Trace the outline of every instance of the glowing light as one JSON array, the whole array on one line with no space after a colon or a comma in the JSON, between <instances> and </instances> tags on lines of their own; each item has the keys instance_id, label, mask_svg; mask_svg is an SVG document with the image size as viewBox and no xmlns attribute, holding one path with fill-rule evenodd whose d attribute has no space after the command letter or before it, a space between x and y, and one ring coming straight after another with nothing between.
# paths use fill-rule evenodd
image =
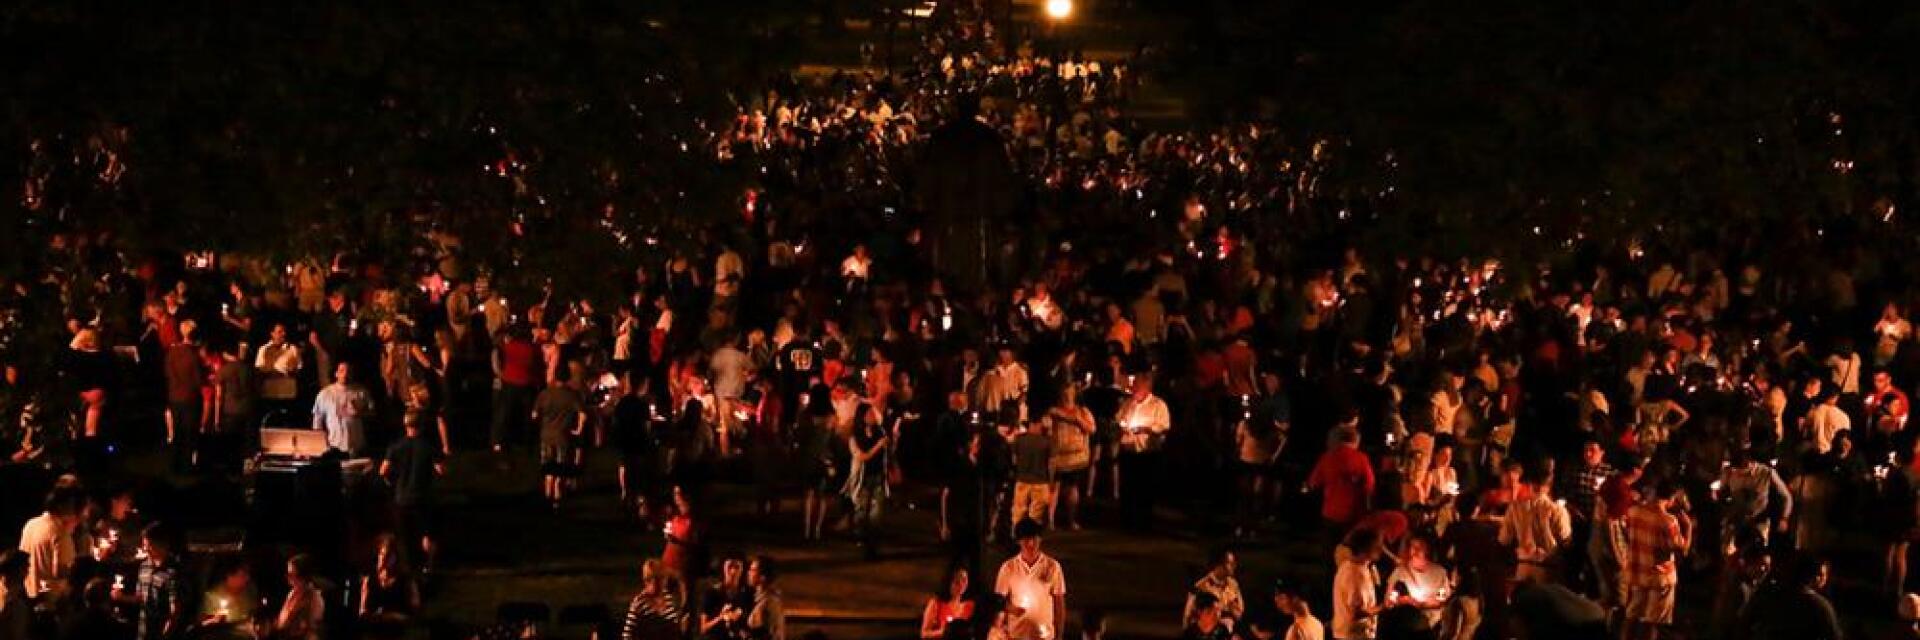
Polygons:
<instances>
[{"instance_id":1,"label":"glowing light","mask_svg":"<svg viewBox=\"0 0 1920 640\"><path fill-rule=\"evenodd\" d=\"M1048 17L1054 20L1064 20L1070 18L1074 10L1074 6L1072 0L1047 0L1045 7L1045 11Z\"/></svg>"}]
</instances>

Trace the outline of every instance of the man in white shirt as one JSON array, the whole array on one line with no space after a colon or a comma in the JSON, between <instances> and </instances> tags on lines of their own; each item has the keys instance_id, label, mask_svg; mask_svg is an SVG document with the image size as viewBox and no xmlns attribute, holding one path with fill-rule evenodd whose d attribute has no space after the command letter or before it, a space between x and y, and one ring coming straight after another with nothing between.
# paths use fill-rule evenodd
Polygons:
<instances>
[{"instance_id":1,"label":"man in white shirt","mask_svg":"<svg viewBox=\"0 0 1920 640\"><path fill-rule=\"evenodd\" d=\"M300 350L297 346L288 341L288 332L284 324L276 324L271 329L269 342L261 346L256 356L254 365L260 377L260 398L275 409L290 409L298 391L297 375L303 366Z\"/></svg>"},{"instance_id":2,"label":"man in white shirt","mask_svg":"<svg viewBox=\"0 0 1920 640\"><path fill-rule=\"evenodd\" d=\"M1351 552L1338 562L1333 584L1333 637L1337 640L1371 640L1377 633L1377 616L1381 609L1379 598L1379 576L1374 564L1381 552L1379 536L1373 529L1356 529L1347 539L1347 549Z\"/></svg>"},{"instance_id":3,"label":"man in white shirt","mask_svg":"<svg viewBox=\"0 0 1920 640\"><path fill-rule=\"evenodd\" d=\"M1563 502L1552 499L1546 473L1533 469L1523 481L1530 487L1532 495L1512 503L1505 518L1500 522L1499 541L1503 544L1514 548L1518 562L1515 575L1516 580L1549 581L1551 576L1550 567L1572 535L1571 520Z\"/></svg>"},{"instance_id":4,"label":"man in white shirt","mask_svg":"<svg viewBox=\"0 0 1920 640\"><path fill-rule=\"evenodd\" d=\"M322 390L315 399L313 409L313 429L325 431L329 447L350 455L360 453L365 444L364 421L371 417L373 404L370 397L364 389L352 381L348 364L342 363L336 366L334 383Z\"/></svg>"},{"instance_id":5,"label":"man in white shirt","mask_svg":"<svg viewBox=\"0 0 1920 640\"><path fill-rule=\"evenodd\" d=\"M1015 525L1014 533L1020 552L1000 565L993 593L1006 598L1007 637L1011 640L1049 640L1058 634L1058 621L1065 620L1066 610L1065 605L1066 585L1063 568L1057 560L1041 552L1041 524L1028 518Z\"/></svg>"},{"instance_id":6,"label":"man in white shirt","mask_svg":"<svg viewBox=\"0 0 1920 640\"><path fill-rule=\"evenodd\" d=\"M1837 406L1840 394L1836 393L1829 393L1822 398L1819 404L1813 407L1803 419L1807 435L1815 451L1824 455L1831 449L1834 437L1838 432L1851 429L1850 417Z\"/></svg>"},{"instance_id":7,"label":"man in white shirt","mask_svg":"<svg viewBox=\"0 0 1920 640\"><path fill-rule=\"evenodd\" d=\"M86 498L76 487L60 486L51 491L46 499L44 513L26 522L21 531L18 549L28 555L28 567L24 591L29 599L44 596L57 600L67 593L76 554L73 532L80 523L82 511Z\"/></svg>"},{"instance_id":8,"label":"man in white shirt","mask_svg":"<svg viewBox=\"0 0 1920 640\"><path fill-rule=\"evenodd\" d=\"M1015 421L1024 422L1026 417L1024 403L1030 382L1026 366L1017 361L1012 347L1003 345L997 349L997 360L993 368L989 370L980 387L980 407L990 413L1008 412Z\"/></svg>"},{"instance_id":9,"label":"man in white shirt","mask_svg":"<svg viewBox=\"0 0 1920 640\"><path fill-rule=\"evenodd\" d=\"M1116 419L1122 431L1122 447L1129 452L1136 453L1144 452L1155 448L1160 440L1170 429L1170 413L1164 400L1153 394L1151 377L1143 375L1135 379L1132 394L1117 412Z\"/></svg>"},{"instance_id":10,"label":"man in white shirt","mask_svg":"<svg viewBox=\"0 0 1920 640\"><path fill-rule=\"evenodd\" d=\"M1290 624L1283 635L1278 636L1277 640L1322 640L1327 637L1324 623L1313 615L1307 600L1299 593L1298 589L1286 584L1280 584L1275 587L1273 602L1278 612L1291 618Z\"/></svg>"},{"instance_id":11,"label":"man in white shirt","mask_svg":"<svg viewBox=\"0 0 1920 640\"><path fill-rule=\"evenodd\" d=\"M1152 393L1151 374L1144 374L1132 377L1132 394L1114 415L1120 431L1118 464L1113 474L1113 485L1120 498L1124 520L1134 527L1150 525L1159 472L1159 450L1171 426L1170 415L1166 402Z\"/></svg>"},{"instance_id":12,"label":"man in white shirt","mask_svg":"<svg viewBox=\"0 0 1920 640\"><path fill-rule=\"evenodd\" d=\"M841 263L840 273L847 281L849 287L863 284L869 279L872 260L868 253L867 247L863 244L857 244L850 255Z\"/></svg>"},{"instance_id":13,"label":"man in white shirt","mask_svg":"<svg viewBox=\"0 0 1920 640\"><path fill-rule=\"evenodd\" d=\"M1220 616L1230 630L1244 615L1244 602L1235 574L1237 567L1237 558L1233 552L1224 549L1215 551L1210 559L1210 570L1195 583L1189 594L1182 618L1182 628L1192 625L1196 608L1195 594L1203 593L1212 596L1217 602Z\"/></svg>"},{"instance_id":14,"label":"man in white shirt","mask_svg":"<svg viewBox=\"0 0 1920 640\"><path fill-rule=\"evenodd\" d=\"M1825 364L1831 371L1831 380L1837 388L1839 393L1845 395L1857 395L1859 391L1861 360L1859 356L1853 352L1850 345L1845 345L1838 351L1826 359Z\"/></svg>"},{"instance_id":15,"label":"man in white shirt","mask_svg":"<svg viewBox=\"0 0 1920 640\"><path fill-rule=\"evenodd\" d=\"M737 346L738 338L734 335L728 335L725 344L712 354L709 364L718 416L721 427L718 440L722 455L732 455L732 436L742 430L741 417L735 414L740 408L740 400L744 395L748 376L751 372L752 364L747 354Z\"/></svg>"}]
</instances>

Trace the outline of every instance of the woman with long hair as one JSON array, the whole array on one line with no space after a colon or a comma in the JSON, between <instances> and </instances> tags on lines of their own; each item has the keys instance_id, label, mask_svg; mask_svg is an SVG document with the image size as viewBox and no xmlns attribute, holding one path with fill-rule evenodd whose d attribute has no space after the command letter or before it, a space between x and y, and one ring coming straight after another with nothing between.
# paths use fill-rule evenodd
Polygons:
<instances>
[{"instance_id":1,"label":"woman with long hair","mask_svg":"<svg viewBox=\"0 0 1920 640\"><path fill-rule=\"evenodd\" d=\"M676 589L670 585L670 577L661 560L648 558L641 565L641 589L631 600L623 624L621 638L658 638L681 637L687 616L683 604L684 600Z\"/></svg>"},{"instance_id":2,"label":"woman with long hair","mask_svg":"<svg viewBox=\"0 0 1920 640\"><path fill-rule=\"evenodd\" d=\"M955 622L972 620L976 606L968 591L970 584L968 571L962 567L955 567L947 573L947 580L928 601L924 610L919 637L925 640L937 640L947 637L948 627Z\"/></svg>"},{"instance_id":3,"label":"woman with long hair","mask_svg":"<svg viewBox=\"0 0 1920 640\"><path fill-rule=\"evenodd\" d=\"M704 565L704 553L703 526L695 520L695 511L691 497L683 487L675 486L671 491L672 508L663 528L667 543L661 559L666 576L677 581L682 588L699 577L698 573Z\"/></svg>"},{"instance_id":4,"label":"woman with long hair","mask_svg":"<svg viewBox=\"0 0 1920 640\"><path fill-rule=\"evenodd\" d=\"M856 410L852 426L853 432L847 439L846 444L851 460L847 482L841 492L852 504L851 520L865 558L871 560L877 557L878 524L884 502L889 495L887 468L892 439L880 422L876 411L869 404L861 403Z\"/></svg>"},{"instance_id":5,"label":"woman with long hair","mask_svg":"<svg viewBox=\"0 0 1920 640\"><path fill-rule=\"evenodd\" d=\"M362 578L357 614L365 628L380 637L399 637L404 634L404 627L421 608L421 597L418 584L405 569L399 557L397 539L390 535L383 536L378 548L374 570Z\"/></svg>"},{"instance_id":6,"label":"woman with long hair","mask_svg":"<svg viewBox=\"0 0 1920 640\"><path fill-rule=\"evenodd\" d=\"M1061 526L1071 530L1079 530L1079 509L1084 489L1088 489L1091 460L1091 438L1096 427L1092 413L1078 402L1079 388L1070 381L1061 387L1058 403L1047 413L1053 422L1053 445L1051 462L1055 479L1054 495L1058 497L1049 506L1049 523L1064 522ZM1065 504L1065 518L1057 521L1055 515L1061 504Z\"/></svg>"}]
</instances>

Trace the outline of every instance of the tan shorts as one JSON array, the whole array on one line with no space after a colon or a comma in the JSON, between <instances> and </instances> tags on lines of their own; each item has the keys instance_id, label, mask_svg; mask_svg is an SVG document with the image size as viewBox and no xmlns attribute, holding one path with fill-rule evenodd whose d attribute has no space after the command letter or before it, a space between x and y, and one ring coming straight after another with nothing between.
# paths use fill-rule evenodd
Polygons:
<instances>
[{"instance_id":1,"label":"tan shorts","mask_svg":"<svg viewBox=\"0 0 1920 640\"><path fill-rule=\"evenodd\" d=\"M1671 585L1660 587L1631 586L1627 588L1625 603L1628 619L1637 622L1653 624L1671 624L1673 616L1675 588Z\"/></svg>"},{"instance_id":2,"label":"tan shorts","mask_svg":"<svg viewBox=\"0 0 1920 640\"><path fill-rule=\"evenodd\" d=\"M1012 508L1011 523L1015 524L1024 519L1031 519L1044 524L1047 520L1047 515L1052 497L1052 485L1045 483L1022 483L1015 484Z\"/></svg>"}]
</instances>

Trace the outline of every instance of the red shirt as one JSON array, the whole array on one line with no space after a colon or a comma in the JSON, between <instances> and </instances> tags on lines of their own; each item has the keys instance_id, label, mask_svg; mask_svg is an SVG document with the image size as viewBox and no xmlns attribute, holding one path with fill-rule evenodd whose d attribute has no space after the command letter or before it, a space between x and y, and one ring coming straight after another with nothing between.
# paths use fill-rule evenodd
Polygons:
<instances>
[{"instance_id":1,"label":"red shirt","mask_svg":"<svg viewBox=\"0 0 1920 640\"><path fill-rule=\"evenodd\" d=\"M1195 359L1195 380L1199 388L1205 390L1213 389L1223 383L1226 373L1226 365L1225 361L1219 352L1214 350L1202 351Z\"/></svg>"},{"instance_id":2,"label":"red shirt","mask_svg":"<svg viewBox=\"0 0 1920 640\"><path fill-rule=\"evenodd\" d=\"M515 338L511 338L503 342L500 347L501 365L500 379L505 384L519 386L532 386L538 377L538 352L531 342Z\"/></svg>"},{"instance_id":3,"label":"red shirt","mask_svg":"<svg viewBox=\"0 0 1920 640\"><path fill-rule=\"evenodd\" d=\"M1235 341L1224 349L1224 357L1227 370L1227 392L1231 395L1250 395L1255 393L1256 386L1252 377L1256 364L1256 354L1250 346Z\"/></svg>"},{"instance_id":4,"label":"red shirt","mask_svg":"<svg viewBox=\"0 0 1920 640\"><path fill-rule=\"evenodd\" d=\"M1323 489L1322 515L1326 520L1341 524L1352 523L1364 514L1368 497L1374 491L1375 479L1369 458L1355 447L1338 446L1322 455L1308 480L1309 486Z\"/></svg>"},{"instance_id":5,"label":"red shirt","mask_svg":"<svg viewBox=\"0 0 1920 640\"><path fill-rule=\"evenodd\" d=\"M1910 407L1908 396L1897 388L1891 388L1885 392L1874 391L1867 393L1864 402L1866 412L1871 418L1873 424L1884 432L1896 432L1903 429ZM1890 395L1894 397L1893 402L1882 402L1882 397Z\"/></svg>"}]
</instances>

